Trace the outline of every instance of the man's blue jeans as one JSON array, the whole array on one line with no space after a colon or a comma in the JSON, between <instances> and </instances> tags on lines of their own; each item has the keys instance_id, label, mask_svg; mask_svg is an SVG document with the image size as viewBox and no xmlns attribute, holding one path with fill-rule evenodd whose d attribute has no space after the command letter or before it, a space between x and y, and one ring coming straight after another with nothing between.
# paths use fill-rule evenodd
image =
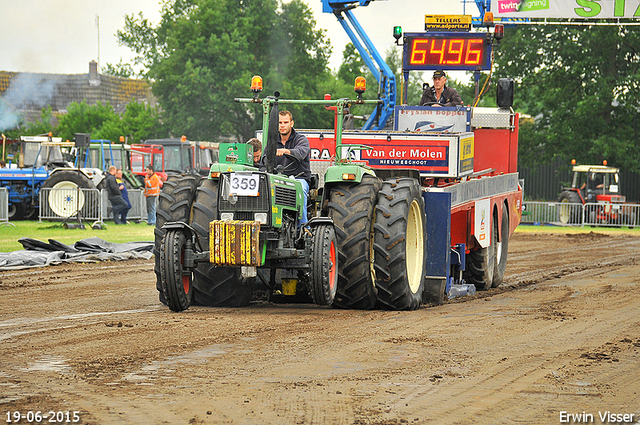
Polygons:
<instances>
[{"instance_id":1,"label":"man's blue jeans","mask_svg":"<svg viewBox=\"0 0 640 425\"><path fill-rule=\"evenodd\" d=\"M309 190L309 186L308 182L304 179L295 179L298 181L302 184L302 186L304 194L304 199L303 206L302 217L300 221L300 227L308 222L307 212L308 196Z\"/></svg>"},{"instance_id":2,"label":"man's blue jeans","mask_svg":"<svg viewBox=\"0 0 640 425\"><path fill-rule=\"evenodd\" d=\"M158 197L156 196L148 196L147 198L146 196L147 216L147 223L150 225L154 225L156 222L156 205Z\"/></svg>"}]
</instances>

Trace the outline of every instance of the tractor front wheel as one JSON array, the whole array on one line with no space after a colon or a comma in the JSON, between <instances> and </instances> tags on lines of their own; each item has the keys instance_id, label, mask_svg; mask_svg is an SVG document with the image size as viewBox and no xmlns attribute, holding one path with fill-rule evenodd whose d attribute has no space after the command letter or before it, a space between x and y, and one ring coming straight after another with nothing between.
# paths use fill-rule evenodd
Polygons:
<instances>
[{"instance_id":1,"label":"tractor front wheel","mask_svg":"<svg viewBox=\"0 0 640 425\"><path fill-rule=\"evenodd\" d=\"M255 279L249 279L242 276L240 267L218 267L206 261L198 264L194 274L194 304L212 306L242 307L250 304ZM218 219L218 180L204 180L202 184L197 190L196 199L193 205L193 213L191 225L196 232L201 250L205 251L209 250L209 222Z\"/></svg>"},{"instance_id":2,"label":"tractor front wheel","mask_svg":"<svg viewBox=\"0 0 640 425\"><path fill-rule=\"evenodd\" d=\"M195 195L195 191L200 181L200 177L185 175L172 174L164 183L158 199L156 211L156 225L154 231L155 242L153 251L155 259L154 271L156 275L156 288L159 293L159 298L162 303L167 304L162 287L162 280L160 270L160 256L161 242L164 236L165 230L161 228L168 222L183 222L188 224L190 222L191 210Z\"/></svg>"},{"instance_id":3,"label":"tractor front wheel","mask_svg":"<svg viewBox=\"0 0 640 425\"><path fill-rule=\"evenodd\" d=\"M310 290L313 301L315 304L324 306L332 304L336 294L338 283L338 258L336 244L336 237L333 225L326 224L322 224L312 228L313 236L311 259L311 277Z\"/></svg>"},{"instance_id":4,"label":"tractor front wheel","mask_svg":"<svg viewBox=\"0 0 640 425\"><path fill-rule=\"evenodd\" d=\"M183 269L184 254L186 242L186 238L184 232L177 230L170 230L164 236L162 240L160 252L160 268L162 284L162 290L168 305L171 310L178 312L188 309L191 303L193 293L191 284L192 280L192 274Z\"/></svg>"}]
</instances>

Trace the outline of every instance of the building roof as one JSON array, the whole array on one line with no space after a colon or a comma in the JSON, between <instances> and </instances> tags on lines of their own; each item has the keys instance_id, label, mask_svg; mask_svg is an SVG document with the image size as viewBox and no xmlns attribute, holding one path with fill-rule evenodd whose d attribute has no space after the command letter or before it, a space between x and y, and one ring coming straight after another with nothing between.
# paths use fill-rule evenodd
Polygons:
<instances>
[{"instance_id":1,"label":"building roof","mask_svg":"<svg viewBox=\"0 0 640 425\"><path fill-rule=\"evenodd\" d=\"M149 104L156 106L157 102L152 93L149 83L145 80L122 78L98 74L96 61L91 61L88 74L59 74L25 73L0 71L0 97L17 112L24 114L28 122L30 113L36 112L39 119L41 109L51 106L53 112L58 114L66 112L69 105L73 102L79 103L84 100L88 105L94 105L98 102L104 104L109 103L118 114L124 112L128 103L132 100Z\"/></svg>"}]
</instances>

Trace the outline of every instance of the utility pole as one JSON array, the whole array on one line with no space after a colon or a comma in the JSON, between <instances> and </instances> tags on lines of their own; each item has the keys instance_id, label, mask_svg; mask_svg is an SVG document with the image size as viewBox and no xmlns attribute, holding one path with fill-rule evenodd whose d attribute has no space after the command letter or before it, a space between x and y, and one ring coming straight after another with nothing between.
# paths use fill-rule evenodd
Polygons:
<instances>
[{"instance_id":1,"label":"utility pole","mask_svg":"<svg viewBox=\"0 0 640 425\"><path fill-rule=\"evenodd\" d=\"M101 69L100 66L100 40L99 21L99 16L100 15L96 14L95 25L96 23L97 35L97 60L98 68L98 72L99 74Z\"/></svg>"}]
</instances>

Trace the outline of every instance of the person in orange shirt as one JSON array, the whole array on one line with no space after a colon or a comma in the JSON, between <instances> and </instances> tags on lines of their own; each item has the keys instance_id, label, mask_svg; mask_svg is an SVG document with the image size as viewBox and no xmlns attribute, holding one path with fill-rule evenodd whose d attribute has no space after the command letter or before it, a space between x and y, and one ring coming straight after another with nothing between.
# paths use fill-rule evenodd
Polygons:
<instances>
[{"instance_id":1,"label":"person in orange shirt","mask_svg":"<svg viewBox=\"0 0 640 425\"><path fill-rule=\"evenodd\" d=\"M159 176L155 173L152 165L151 164L146 167L147 173L145 177L145 182L144 195L146 198L146 203L148 216L147 221L147 225L155 225L156 221L156 212L157 200L160 193L160 190L163 184Z\"/></svg>"}]
</instances>

